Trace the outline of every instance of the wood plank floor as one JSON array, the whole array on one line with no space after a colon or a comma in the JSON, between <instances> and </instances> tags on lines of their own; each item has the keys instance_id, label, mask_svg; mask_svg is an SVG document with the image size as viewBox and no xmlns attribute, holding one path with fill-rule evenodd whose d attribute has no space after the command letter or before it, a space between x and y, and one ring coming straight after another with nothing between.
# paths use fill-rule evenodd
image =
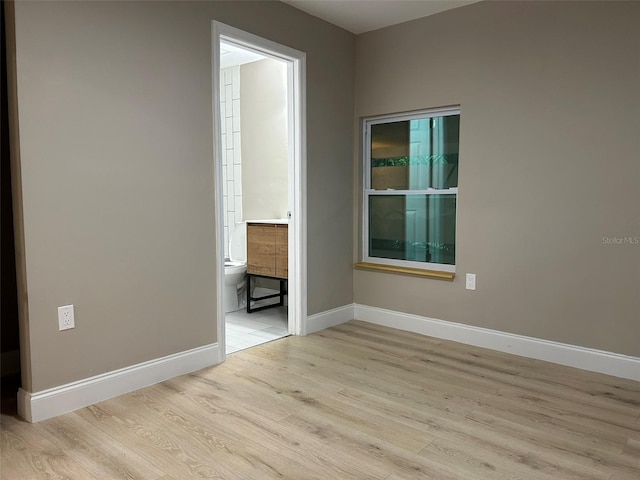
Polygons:
<instances>
[{"instance_id":1,"label":"wood plank floor","mask_svg":"<svg viewBox=\"0 0 640 480\"><path fill-rule=\"evenodd\" d=\"M5 413L1 416L1 480L50 478L179 480L189 478L247 479L431 479L640 480L640 383L417 335L355 321L305 337L289 337L231 355L225 364L186 375L37 424L29 424Z\"/></svg>"}]
</instances>

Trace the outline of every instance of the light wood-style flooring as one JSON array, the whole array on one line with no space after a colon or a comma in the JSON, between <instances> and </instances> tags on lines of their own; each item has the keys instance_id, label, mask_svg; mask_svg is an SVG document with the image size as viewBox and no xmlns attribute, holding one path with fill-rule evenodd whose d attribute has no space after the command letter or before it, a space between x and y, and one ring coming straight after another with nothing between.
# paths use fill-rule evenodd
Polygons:
<instances>
[{"instance_id":1,"label":"light wood-style flooring","mask_svg":"<svg viewBox=\"0 0 640 480\"><path fill-rule=\"evenodd\" d=\"M355 321L305 337L289 337L230 355L224 364L186 375L37 424L29 424L3 413L1 435L1 480L59 478L180 480L190 478L248 479L433 479L640 480L640 383L440 340Z\"/></svg>"}]
</instances>

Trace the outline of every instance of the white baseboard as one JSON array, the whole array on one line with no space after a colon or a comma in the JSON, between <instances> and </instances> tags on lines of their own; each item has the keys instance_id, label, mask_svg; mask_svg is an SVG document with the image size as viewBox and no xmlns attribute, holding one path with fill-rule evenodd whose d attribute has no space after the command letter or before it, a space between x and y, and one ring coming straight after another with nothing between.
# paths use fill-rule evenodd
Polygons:
<instances>
[{"instance_id":1,"label":"white baseboard","mask_svg":"<svg viewBox=\"0 0 640 480\"><path fill-rule=\"evenodd\" d=\"M21 417L30 422L37 422L81 408L181 375L220 363L219 345L215 343L164 357L57 387L42 391L33 393L20 389L18 393L18 413Z\"/></svg>"},{"instance_id":2,"label":"white baseboard","mask_svg":"<svg viewBox=\"0 0 640 480\"><path fill-rule=\"evenodd\" d=\"M16 350L7 351L0 354L0 376L2 377L16 374L20 373L20 351L16 349Z\"/></svg>"},{"instance_id":3,"label":"white baseboard","mask_svg":"<svg viewBox=\"0 0 640 480\"><path fill-rule=\"evenodd\" d=\"M561 343L451 322L363 305L354 304L354 318L359 320L439 338L536 359L633 380L640 381L640 358L578 346Z\"/></svg>"},{"instance_id":4,"label":"white baseboard","mask_svg":"<svg viewBox=\"0 0 640 480\"><path fill-rule=\"evenodd\" d=\"M629 379L640 381L640 358L508 333L357 304L350 304L307 317L307 335L355 319L430 336L583 369ZM33 393L20 389L18 393L18 414L29 422L36 422L91 405L104 400L178 376L220 363L223 356L217 343L179 353L50 389Z\"/></svg>"},{"instance_id":5,"label":"white baseboard","mask_svg":"<svg viewBox=\"0 0 640 480\"><path fill-rule=\"evenodd\" d=\"M347 322L354 319L354 304L350 304L344 306L325 311L317 314L311 315L307 317L305 334L310 334L333 326Z\"/></svg>"}]
</instances>

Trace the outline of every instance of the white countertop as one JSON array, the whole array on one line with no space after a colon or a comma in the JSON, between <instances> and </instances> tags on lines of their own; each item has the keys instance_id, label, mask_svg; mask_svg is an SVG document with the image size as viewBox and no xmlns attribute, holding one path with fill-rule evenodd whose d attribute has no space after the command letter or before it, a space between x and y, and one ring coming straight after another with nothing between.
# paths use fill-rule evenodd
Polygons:
<instances>
[{"instance_id":1,"label":"white countertop","mask_svg":"<svg viewBox=\"0 0 640 480\"><path fill-rule=\"evenodd\" d=\"M288 219L258 219L256 220L246 220L247 223L256 223L275 224L288 224Z\"/></svg>"}]
</instances>

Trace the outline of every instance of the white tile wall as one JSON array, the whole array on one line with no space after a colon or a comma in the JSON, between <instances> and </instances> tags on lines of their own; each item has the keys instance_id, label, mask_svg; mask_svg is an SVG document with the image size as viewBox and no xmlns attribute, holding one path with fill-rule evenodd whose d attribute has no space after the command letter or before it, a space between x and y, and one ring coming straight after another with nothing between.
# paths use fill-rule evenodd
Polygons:
<instances>
[{"instance_id":1,"label":"white tile wall","mask_svg":"<svg viewBox=\"0 0 640 480\"><path fill-rule=\"evenodd\" d=\"M224 256L229 257L229 236L236 223L243 221L242 204L242 188L240 118L240 66L234 66L221 71L221 113L223 117L222 126L222 139L223 151L222 155L224 224Z\"/></svg>"}]
</instances>

